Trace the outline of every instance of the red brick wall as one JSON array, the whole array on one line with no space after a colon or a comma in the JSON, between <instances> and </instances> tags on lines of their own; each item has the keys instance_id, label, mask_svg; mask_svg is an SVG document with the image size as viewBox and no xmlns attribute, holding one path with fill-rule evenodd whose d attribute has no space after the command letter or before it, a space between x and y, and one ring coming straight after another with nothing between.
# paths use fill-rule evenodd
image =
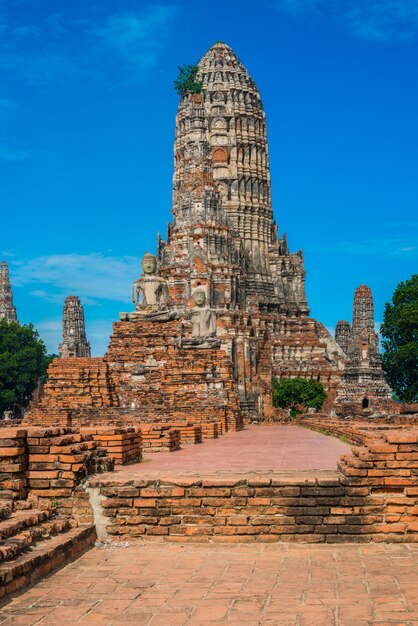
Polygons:
<instances>
[{"instance_id":1,"label":"red brick wall","mask_svg":"<svg viewBox=\"0 0 418 626\"><path fill-rule=\"evenodd\" d=\"M145 424L141 426L143 449L144 453L165 452L174 452L180 449L181 439L180 431L177 429L173 429L170 425L158 424Z\"/></svg>"},{"instance_id":2,"label":"red brick wall","mask_svg":"<svg viewBox=\"0 0 418 626\"><path fill-rule=\"evenodd\" d=\"M92 426L90 427L81 427L80 432L84 436L91 435L93 441L97 442L99 446L107 451L108 455L114 459L115 465L125 465L140 462L142 457L142 439L141 430L137 427L114 427Z\"/></svg>"},{"instance_id":3,"label":"red brick wall","mask_svg":"<svg viewBox=\"0 0 418 626\"><path fill-rule=\"evenodd\" d=\"M0 428L0 500L15 500L24 499L27 494L27 482L28 452L26 444L26 430L21 428Z\"/></svg>"},{"instance_id":4,"label":"red brick wall","mask_svg":"<svg viewBox=\"0 0 418 626\"><path fill-rule=\"evenodd\" d=\"M57 428L31 428L27 430L28 466L28 497L40 509L56 508L61 512L71 514L73 492L77 485L89 475L97 472L112 470L114 461L108 456L106 450L99 447L99 443L93 440L92 435L81 435L79 429Z\"/></svg>"},{"instance_id":5,"label":"red brick wall","mask_svg":"<svg viewBox=\"0 0 418 626\"><path fill-rule=\"evenodd\" d=\"M48 369L48 380L41 403L25 417L30 424L72 426L102 423L139 424L146 422L177 422L186 419L196 423L222 419L226 430L236 430L242 428L242 419L239 412L239 397L231 360L223 350L179 349L179 342L184 333L183 321L175 321L159 324L140 322L115 322L108 352L103 359L97 358L55 359Z\"/></svg>"}]
</instances>

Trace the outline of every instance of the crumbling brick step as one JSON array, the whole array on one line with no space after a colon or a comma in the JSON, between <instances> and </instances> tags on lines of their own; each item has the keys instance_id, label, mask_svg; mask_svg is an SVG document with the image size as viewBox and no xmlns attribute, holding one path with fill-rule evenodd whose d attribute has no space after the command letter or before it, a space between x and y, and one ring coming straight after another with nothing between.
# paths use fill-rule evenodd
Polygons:
<instances>
[{"instance_id":1,"label":"crumbling brick step","mask_svg":"<svg viewBox=\"0 0 418 626\"><path fill-rule=\"evenodd\" d=\"M29 552L22 554L14 560L0 564L0 599L5 596L35 582L40 578L45 576L80 554L93 544L96 538L95 527L91 525L86 527L75 528L35 545Z\"/></svg>"},{"instance_id":2,"label":"crumbling brick step","mask_svg":"<svg viewBox=\"0 0 418 626\"><path fill-rule=\"evenodd\" d=\"M48 515L42 515L48 512L35 511L38 515L33 515L23 523L29 524L25 527L21 520L14 520L14 513L8 522L14 522L14 524L9 524L5 530L8 534L6 539L0 542L0 562L12 560L39 542L48 539L53 535L65 532L76 525L74 521L65 517L52 519L48 519ZM46 519L47 521L38 523L34 523L35 519Z\"/></svg>"},{"instance_id":3,"label":"crumbling brick step","mask_svg":"<svg viewBox=\"0 0 418 626\"><path fill-rule=\"evenodd\" d=\"M0 523L0 546L1 548L2 541L15 535L29 527L37 525L49 519L51 513L47 510L43 511L35 510L26 510L13 512L9 518L1 522Z\"/></svg>"}]
</instances>

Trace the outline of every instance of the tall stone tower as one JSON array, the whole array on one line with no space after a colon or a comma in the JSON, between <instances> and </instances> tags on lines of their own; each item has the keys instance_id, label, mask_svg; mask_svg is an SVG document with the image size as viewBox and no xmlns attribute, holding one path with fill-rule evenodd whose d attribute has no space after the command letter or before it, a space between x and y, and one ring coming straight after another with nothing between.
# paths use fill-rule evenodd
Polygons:
<instances>
[{"instance_id":1,"label":"tall stone tower","mask_svg":"<svg viewBox=\"0 0 418 626\"><path fill-rule=\"evenodd\" d=\"M174 227L181 221L185 205L193 206L185 197L192 191L198 194L209 185L218 194L222 208L229 218L231 229L236 238L242 272L245 277L243 288L246 294L246 304L256 303L262 307L275 308L282 313L309 314L305 291L305 275L302 253L290 254L285 237L280 240L272 212L269 161L265 114L258 89L245 68L228 45L218 42L199 61L200 76L203 81L203 95L185 94L180 101L176 122L175 159L173 205ZM193 179L197 157L203 168L199 181Z\"/></svg>"},{"instance_id":2,"label":"tall stone tower","mask_svg":"<svg viewBox=\"0 0 418 626\"><path fill-rule=\"evenodd\" d=\"M348 358L337 395L337 410L349 412L369 411L373 409L386 411L391 408L391 398L390 389L384 378L378 346L378 336L374 328L374 307L372 294L370 288L365 285L360 285L355 292L353 306L353 317L352 328L347 321L339 321L336 328L336 340Z\"/></svg>"},{"instance_id":3,"label":"tall stone tower","mask_svg":"<svg viewBox=\"0 0 418 626\"><path fill-rule=\"evenodd\" d=\"M90 357L91 353L90 344L87 340L85 329L84 313L82 305L78 297L74 296L68 296L65 301L63 309L63 340L59 347L59 353L60 357L65 358Z\"/></svg>"},{"instance_id":4,"label":"tall stone tower","mask_svg":"<svg viewBox=\"0 0 418 626\"><path fill-rule=\"evenodd\" d=\"M271 376L293 376L322 377L328 388L331 402L340 377L344 355L323 325L310 318L305 291L305 271L302 251L291 253L285 235L279 237L277 224L273 219L265 113L256 85L230 47L218 41L199 61L199 76L203 83L203 93L184 93L180 100L176 120L174 154L173 199L173 221L168 225L167 241L158 240L158 264L161 274L167 282L170 300L186 318L193 304L192 294L198 289L205 291L208 304L216 311L223 348L231 358L238 382L242 410L263 413L271 409Z\"/></svg>"},{"instance_id":5,"label":"tall stone tower","mask_svg":"<svg viewBox=\"0 0 418 626\"><path fill-rule=\"evenodd\" d=\"M4 318L10 321L18 322L15 305L13 303L13 297L9 276L8 265L4 260L1 264L0 273L0 319Z\"/></svg>"}]
</instances>

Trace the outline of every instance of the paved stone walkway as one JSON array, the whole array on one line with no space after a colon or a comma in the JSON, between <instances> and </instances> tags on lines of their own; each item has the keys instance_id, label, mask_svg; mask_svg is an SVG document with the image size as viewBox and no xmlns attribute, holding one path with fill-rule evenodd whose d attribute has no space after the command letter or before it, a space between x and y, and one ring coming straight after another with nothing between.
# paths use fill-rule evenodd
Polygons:
<instances>
[{"instance_id":1,"label":"paved stone walkway","mask_svg":"<svg viewBox=\"0 0 418 626\"><path fill-rule=\"evenodd\" d=\"M325 626L418 626L418 545L328 545L240 544L236 545L133 543L127 548L95 548L76 561L0 608L0 624L10 626L81 624L101 625L202 626L236 625Z\"/></svg>"},{"instance_id":2,"label":"paved stone walkway","mask_svg":"<svg viewBox=\"0 0 418 626\"><path fill-rule=\"evenodd\" d=\"M207 440L202 444L188 446L179 451L144 455L144 463L135 466L138 472L166 470L200 472L230 470L248 470L252 471L265 470L335 470L341 455L350 453L350 446L333 437L323 435L304 428L291 425L251 426L240 432L230 432L215 440ZM133 466L123 466L119 470L130 472Z\"/></svg>"}]
</instances>

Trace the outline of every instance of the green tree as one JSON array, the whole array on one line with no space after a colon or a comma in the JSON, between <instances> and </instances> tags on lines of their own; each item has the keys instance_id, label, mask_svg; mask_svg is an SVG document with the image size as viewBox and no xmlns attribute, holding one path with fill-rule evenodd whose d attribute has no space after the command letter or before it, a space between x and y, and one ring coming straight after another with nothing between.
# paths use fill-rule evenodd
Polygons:
<instances>
[{"instance_id":1,"label":"green tree","mask_svg":"<svg viewBox=\"0 0 418 626\"><path fill-rule=\"evenodd\" d=\"M178 66L179 74L177 78L174 82L175 91L180 97L187 93L198 94L202 93L203 89L203 81L197 79L199 69L198 65L188 65Z\"/></svg>"},{"instance_id":2,"label":"green tree","mask_svg":"<svg viewBox=\"0 0 418 626\"><path fill-rule=\"evenodd\" d=\"M273 378L273 404L275 407L290 408L291 416L294 418L301 408L305 410L312 408L318 411L322 408L323 403L327 396L322 383L312 379L298 378L284 378L280 380Z\"/></svg>"},{"instance_id":3,"label":"green tree","mask_svg":"<svg viewBox=\"0 0 418 626\"><path fill-rule=\"evenodd\" d=\"M47 355L45 345L32 325L20 325L15 322L10 322L1 318L0 323L0 416L7 410L27 406L36 387L39 378L45 375L46 370L53 357Z\"/></svg>"},{"instance_id":4,"label":"green tree","mask_svg":"<svg viewBox=\"0 0 418 626\"><path fill-rule=\"evenodd\" d=\"M399 283L392 297L392 302L386 303L383 323L380 329L383 349L382 362L388 381L399 399L406 402L418 402L418 274L414 274L409 280Z\"/></svg>"}]
</instances>

